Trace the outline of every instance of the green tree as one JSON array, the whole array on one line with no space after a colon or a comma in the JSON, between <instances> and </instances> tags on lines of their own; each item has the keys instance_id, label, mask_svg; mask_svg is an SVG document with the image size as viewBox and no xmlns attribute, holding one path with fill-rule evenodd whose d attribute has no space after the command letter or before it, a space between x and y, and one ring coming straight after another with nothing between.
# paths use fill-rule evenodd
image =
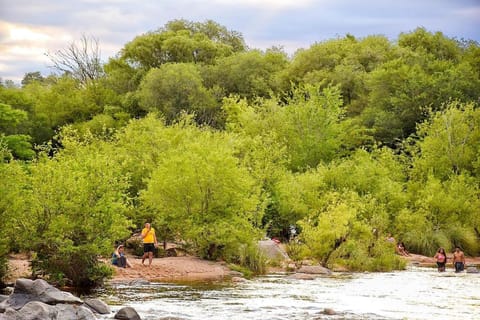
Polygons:
<instances>
[{"instance_id":1,"label":"green tree","mask_svg":"<svg viewBox=\"0 0 480 320\"><path fill-rule=\"evenodd\" d=\"M188 243L203 257L214 259L221 257L229 261L236 261L242 245L247 244L260 236L259 228L261 219L259 189L254 180L236 158L228 135L198 130L195 141L186 141L177 147L166 152L149 180L147 189L141 195L142 204L155 213L154 223L162 230L167 230Z\"/></svg>"},{"instance_id":2,"label":"green tree","mask_svg":"<svg viewBox=\"0 0 480 320\"><path fill-rule=\"evenodd\" d=\"M129 233L128 228L130 224L126 218L129 207L126 195L128 184L127 178L121 175L110 154L99 152L98 145L83 143L71 137L64 137L62 141L65 149L52 158L41 156L37 162L29 167L30 174L29 187L24 189L22 193L23 202L12 222L21 227L21 232L19 242L24 250L31 250L36 254L33 263L34 271L39 269L48 274L51 280L67 281L76 287L89 287L96 284L109 274L109 269L98 260L99 255L108 256L115 240L124 239Z\"/></svg>"},{"instance_id":3,"label":"green tree","mask_svg":"<svg viewBox=\"0 0 480 320\"><path fill-rule=\"evenodd\" d=\"M0 218L2 222L0 225L0 282L2 284L7 271L7 262L8 254L13 250L18 250L20 242L19 237L20 231L19 224L14 223L14 218L20 214L23 200L22 194L22 190L27 187L26 181L28 181L26 171L21 163L13 160L6 163L0 161L0 187ZM7 148L4 147L0 141L0 155L2 159L11 157Z\"/></svg>"},{"instance_id":4,"label":"green tree","mask_svg":"<svg viewBox=\"0 0 480 320\"><path fill-rule=\"evenodd\" d=\"M138 93L140 106L146 110L151 111L160 111L169 123L173 121L181 112L194 113L198 123L205 123L210 124L214 122L216 109L215 101L212 96L203 85L202 80L197 68L191 64L164 64L160 68L150 70L142 82Z\"/></svg>"},{"instance_id":5,"label":"green tree","mask_svg":"<svg viewBox=\"0 0 480 320\"><path fill-rule=\"evenodd\" d=\"M272 49L265 52L257 50L237 53L230 56L218 59L216 65L207 66L203 68L202 75L205 80L207 87L212 87L217 86L221 88L223 96L235 95L252 100L257 97L269 97L271 93L277 91L275 75L284 68L285 68L288 62L286 54L278 50Z\"/></svg>"}]
</instances>

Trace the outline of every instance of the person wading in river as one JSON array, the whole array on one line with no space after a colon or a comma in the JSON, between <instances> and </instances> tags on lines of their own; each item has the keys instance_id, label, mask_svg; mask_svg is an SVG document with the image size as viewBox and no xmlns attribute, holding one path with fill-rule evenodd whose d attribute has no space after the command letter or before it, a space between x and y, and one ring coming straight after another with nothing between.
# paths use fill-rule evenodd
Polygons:
<instances>
[{"instance_id":1,"label":"person wading in river","mask_svg":"<svg viewBox=\"0 0 480 320\"><path fill-rule=\"evenodd\" d=\"M141 236L143 240L144 248L144 253L142 257L142 265L144 265L144 262L148 255L149 263L149 267L151 266L155 249L158 245L157 239L156 237L154 228L151 227L150 223L146 223L144 228L141 233Z\"/></svg>"},{"instance_id":2,"label":"person wading in river","mask_svg":"<svg viewBox=\"0 0 480 320\"><path fill-rule=\"evenodd\" d=\"M439 272L443 272L445 271L445 267L447 260L447 258L446 253L444 248L440 247L437 251L434 257L434 258L436 261L438 269Z\"/></svg>"},{"instance_id":3,"label":"person wading in river","mask_svg":"<svg viewBox=\"0 0 480 320\"><path fill-rule=\"evenodd\" d=\"M459 247L456 247L454 252L453 255L453 264L455 268L455 271L456 273L464 271L465 263L465 258L464 254L460 249Z\"/></svg>"}]
</instances>

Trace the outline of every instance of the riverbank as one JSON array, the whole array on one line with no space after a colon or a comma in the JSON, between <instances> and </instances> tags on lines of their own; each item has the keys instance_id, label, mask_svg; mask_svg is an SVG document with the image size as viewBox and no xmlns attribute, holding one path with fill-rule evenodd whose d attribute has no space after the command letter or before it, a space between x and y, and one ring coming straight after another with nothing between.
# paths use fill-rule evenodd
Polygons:
<instances>
[{"instance_id":1,"label":"riverbank","mask_svg":"<svg viewBox=\"0 0 480 320\"><path fill-rule=\"evenodd\" d=\"M114 276L109 282L126 282L141 279L149 281L169 282L194 281L210 281L221 280L231 276L233 272L222 262L215 262L204 260L192 256L170 257L152 259L152 266L148 266L148 258L145 262L145 265L142 265L142 260L136 257L127 255L128 260L132 266L131 268L114 268Z\"/></svg>"},{"instance_id":2,"label":"riverbank","mask_svg":"<svg viewBox=\"0 0 480 320\"><path fill-rule=\"evenodd\" d=\"M161 282L204 281L210 281L221 280L232 276L232 272L224 262L214 262L200 259L192 256L170 257L153 259L152 265L150 267L142 265L141 259L131 255L127 255L127 257L133 268L115 268L113 278L108 282L129 282L135 280L157 281ZM18 254L9 256L7 283L14 283L17 278L29 278L31 274L28 257L22 254ZM413 265L423 267L436 267L435 260L431 257L413 254L407 257L402 257L407 260L409 265ZM466 265L480 267L480 257L466 257ZM451 256L449 254L447 268L452 267L451 262Z\"/></svg>"}]
</instances>

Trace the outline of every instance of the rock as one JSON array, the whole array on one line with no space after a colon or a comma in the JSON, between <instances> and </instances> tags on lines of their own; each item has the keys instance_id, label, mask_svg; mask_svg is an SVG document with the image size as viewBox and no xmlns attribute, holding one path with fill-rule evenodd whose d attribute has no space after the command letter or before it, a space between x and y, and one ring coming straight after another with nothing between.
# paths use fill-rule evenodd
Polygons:
<instances>
[{"instance_id":1,"label":"rock","mask_svg":"<svg viewBox=\"0 0 480 320\"><path fill-rule=\"evenodd\" d=\"M316 265L318 266L302 266L298 271L299 273L316 274L326 275L330 275L332 274L331 270L328 269L324 267L320 266Z\"/></svg>"},{"instance_id":2,"label":"rock","mask_svg":"<svg viewBox=\"0 0 480 320\"><path fill-rule=\"evenodd\" d=\"M467 267L466 272L467 273L479 273L479 271L476 266L469 266L471 267Z\"/></svg>"},{"instance_id":3,"label":"rock","mask_svg":"<svg viewBox=\"0 0 480 320\"><path fill-rule=\"evenodd\" d=\"M8 295L0 295L0 302L7 300L9 297Z\"/></svg>"},{"instance_id":4,"label":"rock","mask_svg":"<svg viewBox=\"0 0 480 320\"><path fill-rule=\"evenodd\" d=\"M315 276L311 274L301 273L296 273L289 276L288 277L289 279L304 280L314 280L315 278Z\"/></svg>"},{"instance_id":5,"label":"rock","mask_svg":"<svg viewBox=\"0 0 480 320\"><path fill-rule=\"evenodd\" d=\"M56 304L55 308L57 312L57 319L65 319L92 320L96 320L96 317L92 311L86 307L82 306L67 304Z\"/></svg>"},{"instance_id":6,"label":"rock","mask_svg":"<svg viewBox=\"0 0 480 320\"><path fill-rule=\"evenodd\" d=\"M84 299L84 301L85 305L86 305L95 312L99 314L107 314L111 313L111 310L109 306L104 302L98 299L94 299L88 298L89 299Z\"/></svg>"},{"instance_id":7,"label":"rock","mask_svg":"<svg viewBox=\"0 0 480 320\"><path fill-rule=\"evenodd\" d=\"M10 307L16 310L20 309L30 301L39 301L47 304L54 305L59 303L82 304L82 300L68 292L64 292L52 286L45 281L40 279L34 281L27 279L19 278L15 283L14 291L8 298L8 299L0 303L0 310L6 307Z\"/></svg>"},{"instance_id":8,"label":"rock","mask_svg":"<svg viewBox=\"0 0 480 320\"><path fill-rule=\"evenodd\" d=\"M232 277L231 281L235 283L249 282L248 281L248 280L242 277Z\"/></svg>"},{"instance_id":9,"label":"rock","mask_svg":"<svg viewBox=\"0 0 480 320\"><path fill-rule=\"evenodd\" d=\"M5 313L0 313L0 320L17 320L18 318L18 312L15 310L11 308L7 308L4 312Z\"/></svg>"},{"instance_id":10,"label":"rock","mask_svg":"<svg viewBox=\"0 0 480 320\"><path fill-rule=\"evenodd\" d=\"M258 245L260 250L268 259L273 260L289 260L289 258L287 254L275 241L271 240L263 240L258 242Z\"/></svg>"},{"instance_id":11,"label":"rock","mask_svg":"<svg viewBox=\"0 0 480 320\"><path fill-rule=\"evenodd\" d=\"M57 311L55 307L38 301L31 301L24 305L17 313L17 319L22 320L50 319L57 319ZM59 318L62 319L77 319L75 318Z\"/></svg>"},{"instance_id":12,"label":"rock","mask_svg":"<svg viewBox=\"0 0 480 320\"><path fill-rule=\"evenodd\" d=\"M21 293L12 293L14 294L10 295L8 299L0 303L0 312L1 312L7 308L12 308L16 310L20 309L26 304L30 301L37 301L39 300L32 299L32 296L27 294Z\"/></svg>"},{"instance_id":13,"label":"rock","mask_svg":"<svg viewBox=\"0 0 480 320\"><path fill-rule=\"evenodd\" d=\"M325 308L322 313L326 315L335 315L337 314L333 309L329 308Z\"/></svg>"},{"instance_id":14,"label":"rock","mask_svg":"<svg viewBox=\"0 0 480 320\"><path fill-rule=\"evenodd\" d=\"M144 279L136 279L132 281L128 284L131 286L137 286L148 285L151 283L148 280Z\"/></svg>"},{"instance_id":15,"label":"rock","mask_svg":"<svg viewBox=\"0 0 480 320\"><path fill-rule=\"evenodd\" d=\"M33 280L22 278L20 278L15 281L14 293L27 293L31 292L31 289L33 285Z\"/></svg>"},{"instance_id":16,"label":"rock","mask_svg":"<svg viewBox=\"0 0 480 320\"><path fill-rule=\"evenodd\" d=\"M123 307L115 314L114 319L127 320L142 320L136 311L136 310L131 307Z\"/></svg>"},{"instance_id":17,"label":"rock","mask_svg":"<svg viewBox=\"0 0 480 320\"><path fill-rule=\"evenodd\" d=\"M243 277L243 273L242 273L238 271L231 270L230 272L229 270L229 276L233 278L236 277Z\"/></svg>"}]
</instances>

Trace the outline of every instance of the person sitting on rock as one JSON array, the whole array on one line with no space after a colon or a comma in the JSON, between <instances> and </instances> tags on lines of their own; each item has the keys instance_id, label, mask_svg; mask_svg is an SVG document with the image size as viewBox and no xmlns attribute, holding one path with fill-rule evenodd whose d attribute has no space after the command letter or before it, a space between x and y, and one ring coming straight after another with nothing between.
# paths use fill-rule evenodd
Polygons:
<instances>
[{"instance_id":1,"label":"person sitting on rock","mask_svg":"<svg viewBox=\"0 0 480 320\"><path fill-rule=\"evenodd\" d=\"M398 242L396 249L397 253L403 256L410 256L409 252L407 251L403 242Z\"/></svg>"},{"instance_id":2,"label":"person sitting on rock","mask_svg":"<svg viewBox=\"0 0 480 320\"><path fill-rule=\"evenodd\" d=\"M124 246L120 244L112 255L112 264L118 267L126 268L127 267L132 267L130 263L128 261L125 255L124 250Z\"/></svg>"}]
</instances>

